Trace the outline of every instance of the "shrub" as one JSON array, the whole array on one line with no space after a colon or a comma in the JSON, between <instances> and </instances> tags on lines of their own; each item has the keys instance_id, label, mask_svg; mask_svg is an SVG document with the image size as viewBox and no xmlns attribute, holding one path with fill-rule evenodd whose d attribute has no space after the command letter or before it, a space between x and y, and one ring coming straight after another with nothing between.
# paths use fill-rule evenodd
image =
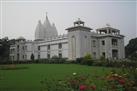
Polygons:
<instances>
[{"instance_id":1,"label":"shrub","mask_svg":"<svg viewBox=\"0 0 137 91\"><path fill-rule=\"evenodd\" d=\"M92 59L89 59L85 60L85 61L88 66L91 66L93 64L93 60Z\"/></svg>"},{"instance_id":2,"label":"shrub","mask_svg":"<svg viewBox=\"0 0 137 91\"><path fill-rule=\"evenodd\" d=\"M91 54L86 54L82 60L81 58L81 64L87 65L91 66L93 62L93 60Z\"/></svg>"},{"instance_id":3,"label":"shrub","mask_svg":"<svg viewBox=\"0 0 137 91\"><path fill-rule=\"evenodd\" d=\"M103 56L101 56L100 59L100 61L105 61L107 59Z\"/></svg>"},{"instance_id":4,"label":"shrub","mask_svg":"<svg viewBox=\"0 0 137 91\"><path fill-rule=\"evenodd\" d=\"M84 59L92 59L92 58L91 54L87 53L84 57Z\"/></svg>"},{"instance_id":5,"label":"shrub","mask_svg":"<svg viewBox=\"0 0 137 91\"><path fill-rule=\"evenodd\" d=\"M94 61L92 65L97 66L103 66L102 62L99 60L95 60L97 61Z\"/></svg>"},{"instance_id":6,"label":"shrub","mask_svg":"<svg viewBox=\"0 0 137 91\"><path fill-rule=\"evenodd\" d=\"M93 65L95 66L99 66L112 67L122 67L124 64L124 67L128 68L129 67L137 67L137 62L136 61L132 61L120 60L111 60L105 59L104 61L100 60L93 61Z\"/></svg>"},{"instance_id":7,"label":"shrub","mask_svg":"<svg viewBox=\"0 0 137 91\"><path fill-rule=\"evenodd\" d=\"M82 57L81 58L77 58L76 61L76 63L80 63L79 64L85 59Z\"/></svg>"}]
</instances>

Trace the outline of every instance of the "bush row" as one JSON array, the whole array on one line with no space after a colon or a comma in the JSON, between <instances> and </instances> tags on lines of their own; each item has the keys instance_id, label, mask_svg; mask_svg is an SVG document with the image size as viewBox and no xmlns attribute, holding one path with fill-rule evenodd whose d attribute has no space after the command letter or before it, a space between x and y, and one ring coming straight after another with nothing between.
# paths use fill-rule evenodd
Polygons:
<instances>
[{"instance_id":1,"label":"bush row","mask_svg":"<svg viewBox=\"0 0 137 91\"><path fill-rule=\"evenodd\" d=\"M137 61L125 60L110 60L106 59L103 57L102 57L98 60L92 59L91 55L87 54L88 55L84 55L86 56L82 58L78 58L75 60L69 60L66 58L60 58L56 56L53 57L49 59L44 59L32 60L16 61L4 61L0 63L1 64L23 64L38 63L53 64L64 64L62 63L67 64L71 63L75 64L73 63L84 65L93 66L97 66L112 67L137 67Z\"/></svg>"},{"instance_id":2,"label":"bush row","mask_svg":"<svg viewBox=\"0 0 137 91\"><path fill-rule=\"evenodd\" d=\"M77 64L87 65L98 66L112 67L137 67L137 61L131 61L127 60L129 61L125 60L107 60L109 59L99 60L88 59L82 58L77 58L76 61Z\"/></svg>"},{"instance_id":3,"label":"bush row","mask_svg":"<svg viewBox=\"0 0 137 91\"><path fill-rule=\"evenodd\" d=\"M11 61L1 62L0 64L25 64L38 63L43 63L47 64L45 63L50 64L58 64L65 63L67 59L65 58L53 58L49 59L43 59L33 60L29 60L15 61Z\"/></svg>"}]
</instances>

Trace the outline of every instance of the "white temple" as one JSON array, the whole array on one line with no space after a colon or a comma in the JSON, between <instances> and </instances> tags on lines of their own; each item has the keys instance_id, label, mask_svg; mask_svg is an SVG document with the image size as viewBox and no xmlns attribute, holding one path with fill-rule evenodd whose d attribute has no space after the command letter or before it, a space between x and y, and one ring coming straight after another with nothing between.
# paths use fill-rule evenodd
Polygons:
<instances>
[{"instance_id":1,"label":"white temple","mask_svg":"<svg viewBox=\"0 0 137 91\"><path fill-rule=\"evenodd\" d=\"M47 16L46 15L46 19L43 24L42 24L40 20L38 22L35 32L35 40L41 40L51 37L58 36L57 30L55 24L54 23L51 25Z\"/></svg>"}]
</instances>

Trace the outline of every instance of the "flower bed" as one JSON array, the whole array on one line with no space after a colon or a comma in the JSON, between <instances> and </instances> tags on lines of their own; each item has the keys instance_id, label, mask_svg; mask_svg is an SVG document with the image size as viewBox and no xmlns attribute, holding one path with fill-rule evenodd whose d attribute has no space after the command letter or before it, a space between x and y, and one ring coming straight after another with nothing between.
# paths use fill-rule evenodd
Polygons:
<instances>
[{"instance_id":1,"label":"flower bed","mask_svg":"<svg viewBox=\"0 0 137 91\"><path fill-rule=\"evenodd\" d=\"M46 91L44 90L51 91L137 91L137 88L136 83L132 78L131 80L128 74L118 74L114 72L112 72L107 75L102 77L103 76L97 77L96 76L96 80L101 80L104 84L100 87L96 84L95 83L95 79L94 81L90 75L80 75L76 73L74 73L70 76L63 80L59 80L59 81L52 80L48 81L49 80L41 81L41 83L45 89L41 91Z\"/></svg>"},{"instance_id":2,"label":"flower bed","mask_svg":"<svg viewBox=\"0 0 137 91\"><path fill-rule=\"evenodd\" d=\"M19 67L15 65L17 64L11 64L7 65L0 65L0 70L15 70L24 69L28 69L28 67Z\"/></svg>"}]
</instances>

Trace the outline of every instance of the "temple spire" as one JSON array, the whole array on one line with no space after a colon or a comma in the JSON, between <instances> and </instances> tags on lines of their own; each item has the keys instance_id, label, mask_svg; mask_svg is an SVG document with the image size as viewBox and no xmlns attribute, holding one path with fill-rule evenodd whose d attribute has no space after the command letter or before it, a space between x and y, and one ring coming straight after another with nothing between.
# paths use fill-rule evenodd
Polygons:
<instances>
[{"instance_id":1,"label":"temple spire","mask_svg":"<svg viewBox=\"0 0 137 91\"><path fill-rule=\"evenodd\" d=\"M46 12L46 17L48 13L49 12Z\"/></svg>"},{"instance_id":2,"label":"temple spire","mask_svg":"<svg viewBox=\"0 0 137 91\"><path fill-rule=\"evenodd\" d=\"M48 19L48 12L46 12L46 21L50 21Z\"/></svg>"},{"instance_id":3,"label":"temple spire","mask_svg":"<svg viewBox=\"0 0 137 91\"><path fill-rule=\"evenodd\" d=\"M48 13L46 11L46 20L44 22L44 26L46 27L50 27L52 25L50 23L47 15Z\"/></svg>"},{"instance_id":4,"label":"temple spire","mask_svg":"<svg viewBox=\"0 0 137 91\"><path fill-rule=\"evenodd\" d=\"M46 21L48 18L48 12L46 12Z\"/></svg>"}]
</instances>

